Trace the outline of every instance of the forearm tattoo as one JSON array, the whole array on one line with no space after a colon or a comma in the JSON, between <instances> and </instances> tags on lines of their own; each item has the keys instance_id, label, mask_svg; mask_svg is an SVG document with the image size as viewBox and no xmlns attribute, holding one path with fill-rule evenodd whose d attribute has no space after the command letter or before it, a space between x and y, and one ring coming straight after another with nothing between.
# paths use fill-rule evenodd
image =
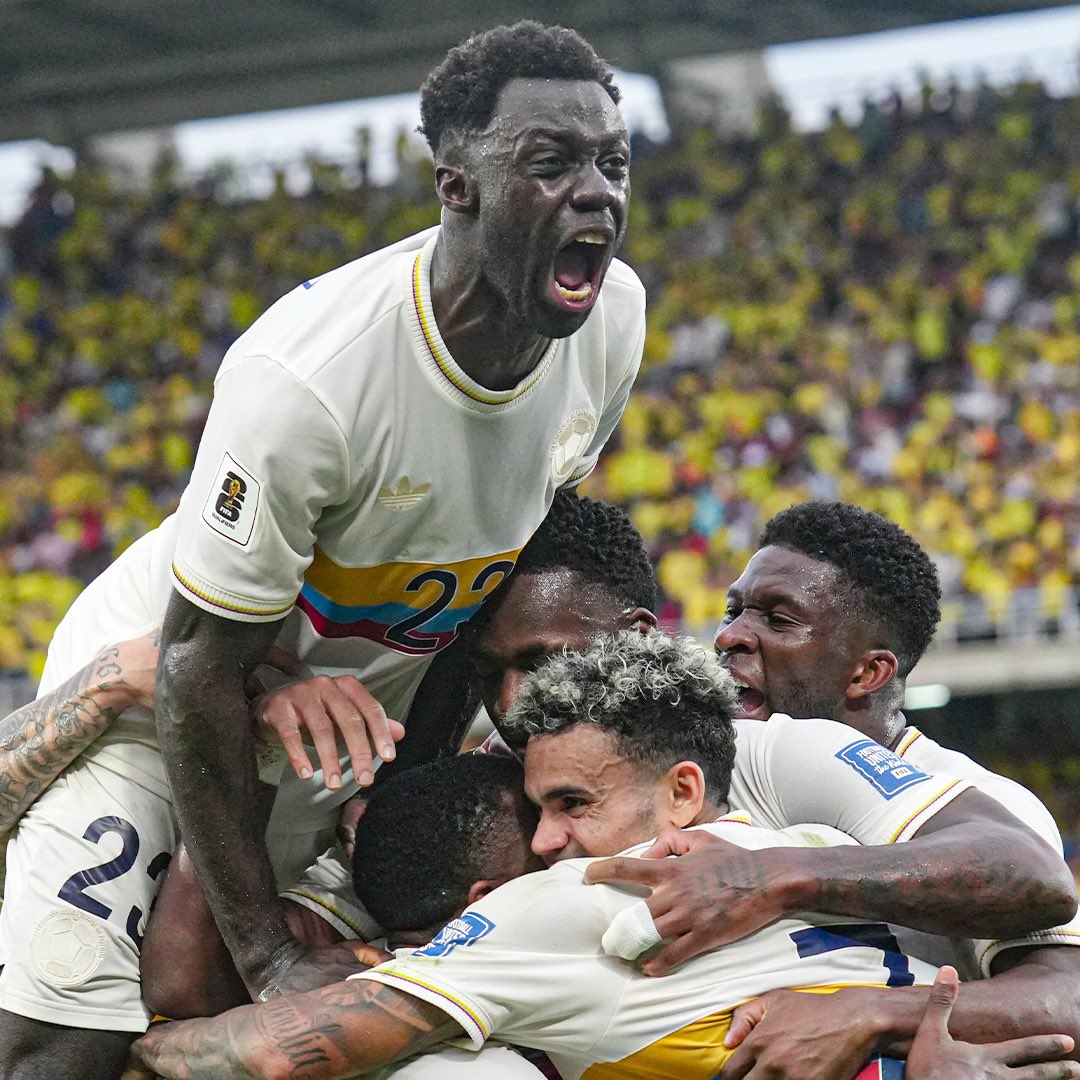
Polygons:
<instances>
[{"instance_id":1,"label":"forearm tattoo","mask_svg":"<svg viewBox=\"0 0 1080 1080\"><path fill-rule=\"evenodd\" d=\"M136 1046L137 1055L150 1066L183 1080L255 1076L268 1072L294 1080L350 1076L411 1055L462 1032L458 1025L439 1009L385 985L364 981L341 982L303 995L277 998L262 1004L233 1011L215 1019L165 1025L151 1030Z\"/></svg>"},{"instance_id":2,"label":"forearm tattoo","mask_svg":"<svg viewBox=\"0 0 1080 1080\"><path fill-rule=\"evenodd\" d=\"M118 713L100 704L100 694L107 686L115 690L124 686L124 674L118 649L114 647L105 650L92 662L51 693L0 720L0 834L15 826L19 817L65 768L115 720Z\"/></svg>"}]
</instances>

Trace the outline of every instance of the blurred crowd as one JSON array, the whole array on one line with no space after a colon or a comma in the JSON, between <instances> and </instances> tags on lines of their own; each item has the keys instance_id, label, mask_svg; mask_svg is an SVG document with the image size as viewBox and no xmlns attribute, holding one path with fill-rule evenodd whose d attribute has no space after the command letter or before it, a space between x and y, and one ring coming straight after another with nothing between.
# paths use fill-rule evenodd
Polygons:
<instances>
[{"instance_id":1,"label":"blurred crowd","mask_svg":"<svg viewBox=\"0 0 1080 1080\"><path fill-rule=\"evenodd\" d=\"M833 121L823 133L795 133L780 106L766 107L758 135L723 139L704 129L685 131L660 146L635 138L634 196L624 257L637 269L650 295L645 366L619 431L586 491L625 505L656 556L666 621L703 630L723 617L725 589L753 550L760 526L775 510L807 498L842 498L879 510L913 532L935 557L943 580L948 625L977 635L1009 614L1022 594L1029 614L1048 632L1072 616L1080 561L1080 99L1052 100L1034 83L1005 90L926 89L917 101L868 102L858 122ZM240 202L224 197L222 177L182 183L166 159L140 191L127 190L89 160L64 179L46 172L20 221L0 238L0 671L39 673L51 631L81 586L176 505L209 404L213 374L231 341L274 299L311 276L438 221L430 163L404 153L399 181L382 189L367 184L365 168L310 162L310 192L294 198L280 179L268 197Z\"/></svg>"}]
</instances>

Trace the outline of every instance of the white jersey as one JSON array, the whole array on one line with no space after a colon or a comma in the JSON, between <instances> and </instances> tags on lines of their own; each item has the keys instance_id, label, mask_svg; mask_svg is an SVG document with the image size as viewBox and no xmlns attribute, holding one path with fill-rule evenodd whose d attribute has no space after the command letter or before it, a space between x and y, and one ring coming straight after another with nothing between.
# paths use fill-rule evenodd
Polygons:
<instances>
[{"instance_id":1,"label":"white jersey","mask_svg":"<svg viewBox=\"0 0 1080 1080\"><path fill-rule=\"evenodd\" d=\"M823 988L925 984L933 981L934 968L901 955L884 926L816 914L782 921L750 937L695 958L661 979L644 977L635 964L603 954L600 939L615 915L639 902L641 890L607 885L586 886L581 876L590 859L574 859L501 886L453 921L426 948L399 951L392 960L356 977L384 983L435 1005L460 1024L476 1048L493 1038L546 1051L565 1080L612 1080L644 1077L713 1080L731 1052L722 1045L735 1007L771 989L786 987ZM822 826L798 826L780 833L754 827L744 818L730 817L703 828L743 848L826 846L851 840ZM640 845L623 854L640 855L649 845Z\"/></svg>"},{"instance_id":2,"label":"white jersey","mask_svg":"<svg viewBox=\"0 0 1080 1080\"><path fill-rule=\"evenodd\" d=\"M907 840L932 816L973 784L954 775L937 775L915 768L847 726L826 720L795 720L777 713L767 724L755 720L735 719L736 753L729 798L731 808L748 814L760 826L780 830L809 820L833 827L863 844L873 845ZM284 896L321 915L347 937L369 938L378 929L355 896L348 865L337 848L324 854Z\"/></svg>"},{"instance_id":3,"label":"white jersey","mask_svg":"<svg viewBox=\"0 0 1080 1080\"><path fill-rule=\"evenodd\" d=\"M1018 783L988 770L960 752L945 748L913 727L907 727L897 746L897 755L922 770L946 772L970 781L976 788L995 799L1060 853L1063 847L1059 831L1052 815L1033 793ZM897 932L906 946L918 955L956 965L963 977L989 976L991 963L997 955L1009 948L1066 945L1080 945L1080 912L1072 921L1062 926L1008 940L952 941L920 935L898 928Z\"/></svg>"},{"instance_id":4,"label":"white jersey","mask_svg":"<svg viewBox=\"0 0 1080 1080\"><path fill-rule=\"evenodd\" d=\"M438 228L408 238L302 285L276 303L230 348L216 379L213 402L191 477L176 515L119 560L146 587L151 624L161 619L172 586L193 603L225 618L246 621L285 620L278 641L318 672L355 673L391 716L403 721L427 665L514 566L517 555L547 513L557 488L586 476L621 415L640 361L644 337L644 291L630 268L613 261L594 309L578 333L552 343L536 367L517 387L496 393L470 380L448 353L433 319L429 281ZM157 747L152 726L135 710L111 727L89 752L97 759L165 798L169 794L159 756L131 753L132 743ZM335 802L355 791L349 772Z\"/></svg>"}]
</instances>

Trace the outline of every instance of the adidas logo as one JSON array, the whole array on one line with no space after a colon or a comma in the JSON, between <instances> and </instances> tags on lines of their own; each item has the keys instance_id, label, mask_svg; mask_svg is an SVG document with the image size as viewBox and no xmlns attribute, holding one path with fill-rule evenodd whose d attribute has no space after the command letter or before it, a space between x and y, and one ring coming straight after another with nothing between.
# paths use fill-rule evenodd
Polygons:
<instances>
[{"instance_id":1,"label":"adidas logo","mask_svg":"<svg viewBox=\"0 0 1080 1080\"><path fill-rule=\"evenodd\" d=\"M378 496L378 501L389 509L397 511L403 511L415 508L428 494L431 484L423 483L413 486L406 474L398 481L396 487L385 486L380 489Z\"/></svg>"}]
</instances>

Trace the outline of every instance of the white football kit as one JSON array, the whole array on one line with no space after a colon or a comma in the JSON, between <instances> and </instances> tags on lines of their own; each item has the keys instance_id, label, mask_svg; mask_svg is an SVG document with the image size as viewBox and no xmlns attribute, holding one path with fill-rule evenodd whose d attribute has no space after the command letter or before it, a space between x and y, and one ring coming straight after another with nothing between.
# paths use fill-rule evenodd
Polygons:
<instances>
[{"instance_id":1,"label":"white football kit","mask_svg":"<svg viewBox=\"0 0 1080 1080\"><path fill-rule=\"evenodd\" d=\"M868 846L909 840L927 820L973 784L954 775L910 768L898 757L845 726L828 720L795 720L777 714L768 724L746 719L735 720L736 752L729 799L733 811L748 813L757 825L779 830L807 821L821 822ZM339 850L330 850L310 867L299 882L285 891L286 897L321 915L347 937L380 936L377 926L355 897L349 869Z\"/></svg>"},{"instance_id":2,"label":"white football kit","mask_svg":"<svg viewBox=\"0 0 1080 1080\"><path fill-rule=\"evenodd\" d=\"M585 886L582 876L589 859L573 859L499 887L446 926L426 948L398 951L393 959L355 977L384 983L432 1004L455 1020L478 1049L490 1038L546 1051L565 1080L612 1080L714 1080L732 1051L722 1045L735 1007L776 987L835 989L844 986L900 986L933 982L935 968L902 955L886 926L815 914L781 921L749 937L693 959L661 979L644 977L635 964L604 954L599 941L617 914L639 903L641 890L608 885ZM753 827L747 818L729 817L704 828L744 848L825 846L852 842L825 826L803 825L779 832ZM640 855L649 845L641 845L623 854Z\"/></svg>"},{"instance_id":3,"label":"white football kit","mask_svg":"<svg viewBox=\"0 0 1080 1080\"><path fill-rule=\"evenodd\" d=\"M587 475L621 415L639 364L644 338L644 291L631 269L613 261L593 311L577 334L552 342L534 370L513 389L492 392L472 381L450 356L434 322L429 269L439 229L432 229L305 283L274 304L230 349L216 378L214 400L188 486L175 516L129 549L79 597L56 634L39 692L46 693L91 660L101 648L160 624L172 587L192 603L230 620L283 622L278 641L318 672L354 672L393 717L404 720L424 670L505 576L546 513L557 489ZM0 1009L65 1026L142 1031L148 1019L139 997L138 956L141 928L177 835L152 716L146 709L127 711L30 809L9 842L5 901L0 917ZM332 842L337 807L357 789L348 770L340 792L324 791L320 773L304 784L286 768L267 836L279 881L291 882Z\"/></svg>"}]
</instances>

